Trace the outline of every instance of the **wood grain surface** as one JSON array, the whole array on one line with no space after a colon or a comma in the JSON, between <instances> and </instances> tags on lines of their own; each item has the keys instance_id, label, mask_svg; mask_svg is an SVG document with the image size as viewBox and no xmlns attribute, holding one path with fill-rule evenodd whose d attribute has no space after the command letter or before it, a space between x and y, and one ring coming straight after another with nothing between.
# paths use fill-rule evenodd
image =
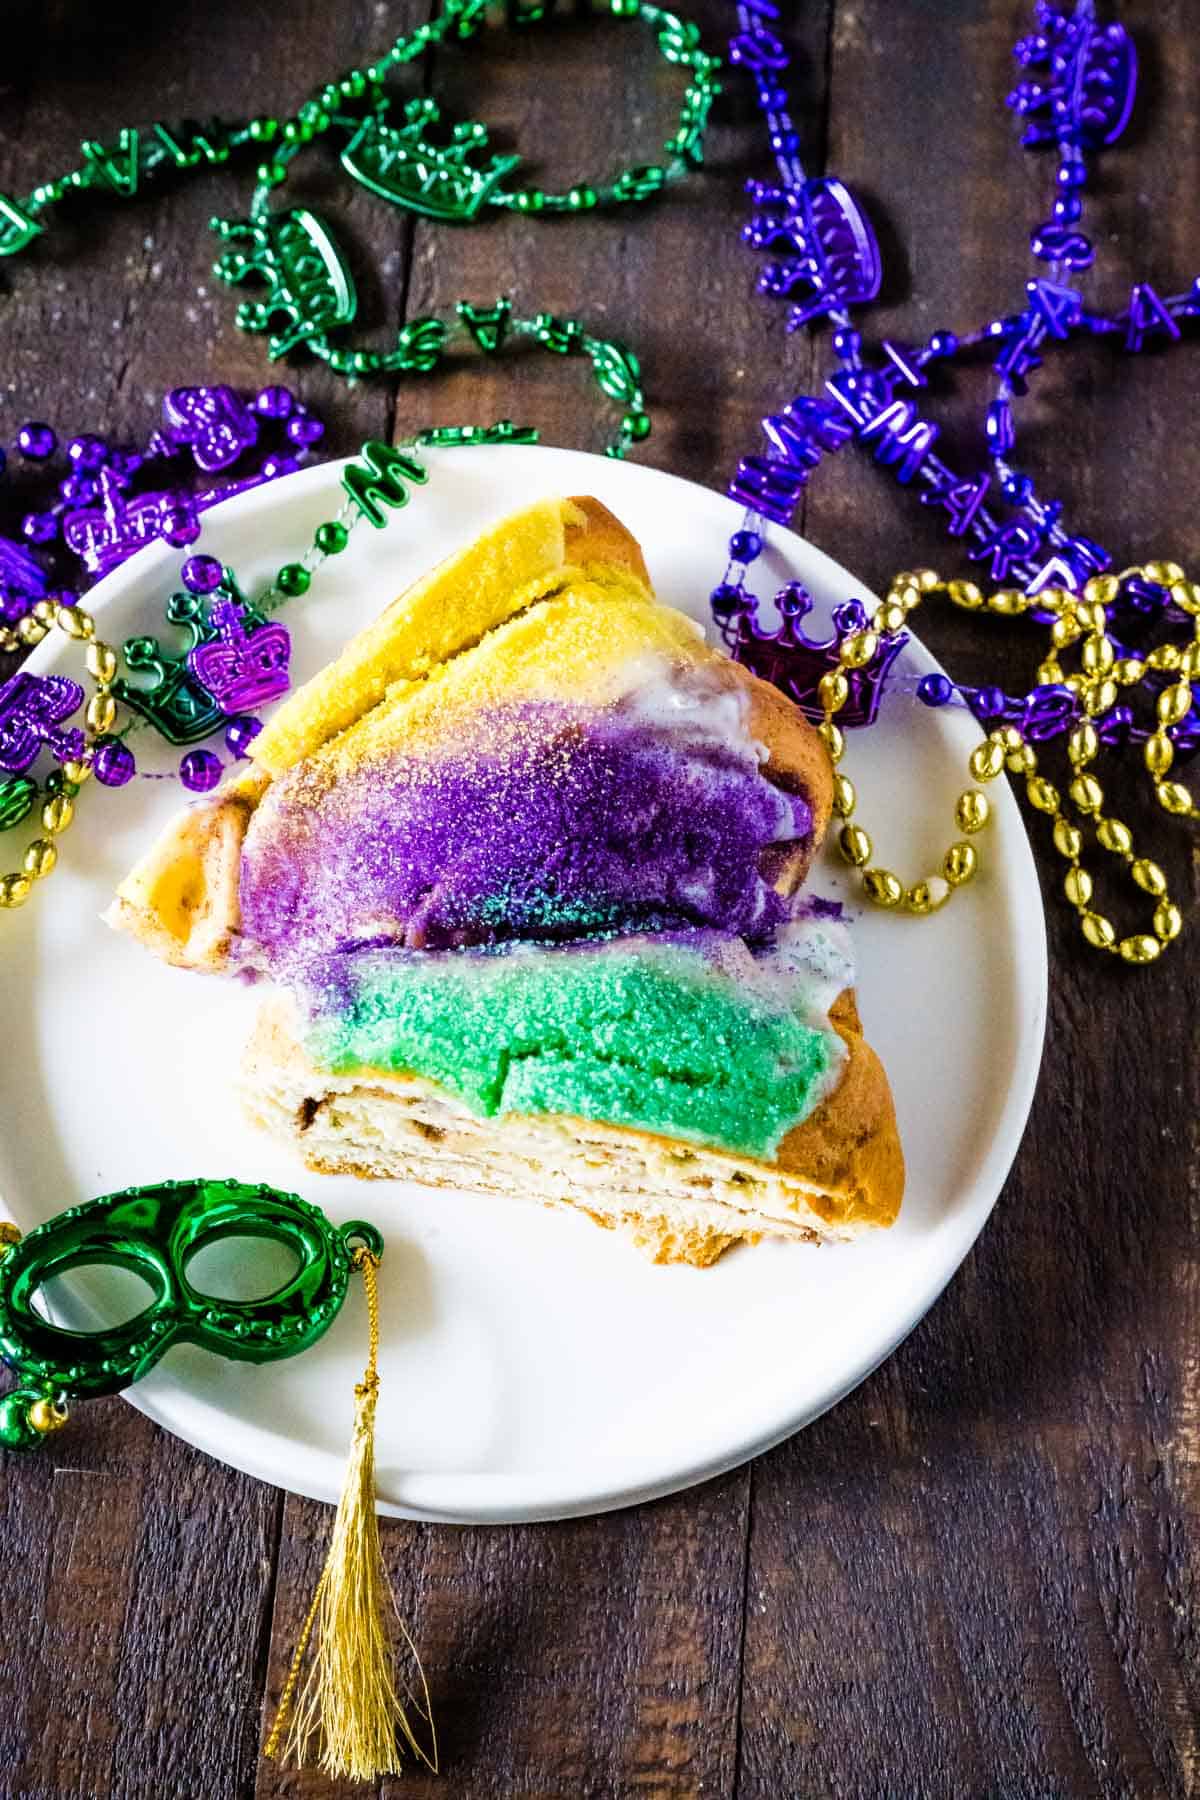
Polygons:
<instances>
[{"instance_id":1,"label":"wood grain surface","mask_svg":"<svg viewBox=\"0 0 1200 1800\"><path fill-rule=\"evenodd\" d=\"M385 1524L385 1553L426 1662L444 1748L444 1775L382 1784L378 1793L496 1797L741 1796L741 1800L1194 1795L1200 1787L1200 1369L1200 1066L1196 1055L1200 964L1192 947L1135 976L1079 950L1044 863L1054 982L1045 1063L1029 1132L991 1225L944 1297L896 1355L832 1414L753 1466L663 1503L594 1520L505 1530ZM0 1607L0 1794L38 1800L246 1800L355 1791L260 1764L257 1750L321 1556L329 1515L207 1461L116 1402L86 1408L40 1458L3 1460L4 1597ZM342 220L378 339L406 316L510 292L519 310L567 310L638 348L656 421L645 460L720 487L766 406L820 378L828 346L783 334L781 310L757 300L737 237L745 175L765 170L743 94L723 102L708 169L651 212L528 225L507 216L459 233L387 212L312 156L295 188ZM1001 98L1028 9L1014 0L809 0L786 7L806 159L855 185L880 223L888 270L880 327L900 341L1012 308L1028 272L1024 236L1048 188L1048 172L1020 154ZM151 199L86 211L0 273L0 441L27 416L145 436L166 386L211 377L251 387L268 379L262 346L232 329L230 298L210 276L209 214L244 210L245 167ZM162 116L280 110L423 15L416 4L8 0L0 81L0 190L14 194L74 161L79 138ZM1127 559L1163 554L1200 562L1196 353L1125 359L1084 347L1049 370L1025 410L1029 460L1078 521ZM600 175L661 140L680 88L638 29L600 20L441 53L425 78L455 112L483 116L558 181ZM1096 290L1116 306L1136 276L1176 292L1200 266L1200 3L1143 0L1114 9L1136 33L1144 71L1138 119L1095 185ZM509 416L541 426L548 441L599 448L610 416L579 368L530 357L401 387L345 389L308 364L287 374L328 421L330 453L418 424ZM845 455L813 481L801 529L877 587L900 564L947 561L933 522L867 463ZM963 679L1028 680L1031 638L959 615L921 628ZM971 449L982 376L936 391L950 446ZM1162 857L1193 914L1198 873L1179 832ZM688 6L717 49L731 10L720 0Z\"/></svg>"}]
</instances>

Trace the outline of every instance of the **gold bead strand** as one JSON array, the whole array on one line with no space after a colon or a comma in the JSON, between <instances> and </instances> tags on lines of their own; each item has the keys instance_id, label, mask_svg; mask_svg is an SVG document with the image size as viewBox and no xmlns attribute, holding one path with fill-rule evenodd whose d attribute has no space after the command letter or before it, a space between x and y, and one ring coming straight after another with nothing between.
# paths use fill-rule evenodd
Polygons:
<instances>
[{"instance_id":1,"label":"gold bead strand","mask_svg":"<svg viewBox=\"0 0 1200 1800\"><path fill-rule=\"evenodd\" d=\"M869 628L847 635L838 647L839 667L826 673L817 689L824 716L819 730L835 769L833 809L842 822L838 841L843 858L859 872L864 894L874 905L922 917L939 909L955 889L968 883L978 871L978 853L970 839L988 823L991 806L978 787L966 788L956 800L955 820L963 836L946 850L939 873L907 886L891 869L872 864L873 846L869 833L853 820L858 798L852 781L840 771L846 740L834 717L845 705L850 695L848 672L865 668L877 655L881 640L895 635L928 594L948 591L958 604L974 609L985 604L981 591L969 582L946 584L931 570L900 573L893 581L886 600L876 609ZM996 611L1015 612L1030 604L1022 594L1009 593L992 598L1005 602ZM980 773L973 753L971 771L975 780L988 780L1005 766L1002 750L990 775Z\"/></svg>"},{"instance_id":2,"label":"gold bead strand","mask_svg":"<svg viewBox=\"0 0 1200 1800\"><path fill-rule=\"evenodd\" d=\"M40 816L43 835L34 839L24 853L22 869L0 876L0 909L14 909L24 905L35 883L50 876L59 861L57 840L73 824L77 792L92 773L91 755L96 739L112 729L117 717L117 702L111 690L117 671L117 656L112 647L96 638L94 618L85 609L42 600L18 627L21 644L31 646L43 640L52 626L57 626L67 637L87 643L86 664L95 689L85 714L85 749L81 758L62 764L63 787L45 797Z\"/></svg>"}]
</instances>

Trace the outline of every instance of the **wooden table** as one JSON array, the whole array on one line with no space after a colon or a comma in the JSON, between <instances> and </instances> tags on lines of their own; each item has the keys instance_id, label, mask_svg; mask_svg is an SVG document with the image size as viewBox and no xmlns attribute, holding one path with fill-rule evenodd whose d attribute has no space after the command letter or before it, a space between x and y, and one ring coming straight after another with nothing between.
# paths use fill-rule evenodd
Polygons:
<instances>
[{"instance_id":1,"label":"wooden table","mask_svg":"<svg viewBox=\"0 0 1200 1800\"><path fill-rule=\"evenodd\" d=\"M835 1412L755 1465L653 1507L564 1525L479 1529L387 1524L385 1553L425 1656L446 1752L441 1782L415 1775L385 1791L417 1796L883 1796L1186 1796L1199 1782L1200 1277L1196 940L1144 974L1083 954L1044 860L1054 982L1043 1079L1025 1143L991 1225L951 1288L899 1352ZM117 1402L83 1410L45 1454L3 1466L4 1599L0 1627L0 1790L4 1795L224 1799L349 1791L261 1766L257 1748L325 1542L328 1514L209 1462ZM387 210L313 156L297 189L344 220L377 339L403 318L509 292L520 310L573 311L638 348L656 420L646 460L720 487L765 407L820 378L828 346L783 334L781 309L751 296L749 262L736 244L745 175L768 172L741 96L722 116L708 170L654 210L527 226L512 217L459 233ZM1028 271L1024 236L1049 190L1049 169L1021 155L1001 100L1029 9L1013 0L816 0L790 7L805 158L853 183L879 221L888 272L880 327L901 341L1012 308ZM270 378L261 346L232 329L232 298L210 277L209 213L245 210L247 171L229 168L154 200L90 209L3 273L4 439L25 416L146 435L168 385L214 377L252 388ZM419 17L415 5L9 1L0 95L0 190L15 193L76 160L78 138L185 113L279 111ZM1200 366L1192 353L1136 360L1085 347L1054 363L1027 409L1028 452L1078 520L1125 558L1198 556ZM439 55L430 78L457 117L481 114L568 180L614 168L628 145L648 157L666 129L681 85L637 28L599 22ZM1118 8L1142 34L1143 101L1094 192L1099 292L1118 305L1135 275L1176 292L1200 265L1200 29L1196 0ZM330 422L330 453L421 423L509 416L542 425L548 441L599 447L610 417L579 369L530 357L427 382L347 391L307 364L287 373ZM876 586L899 566L949 557L930 517L850 452L814 480L800 528ZM928 636L963 679L1029 679L1030 637L962 617L929 622ZM948 442L965 448L983 376L944 406ZM1178 831L1168 860L1178 893L1194 908L1195 874ZM730 19L724 0L691 0L714 49ZM102 1052L102 1035L83 1021L63 1060Z\"/></svg>"}]
</instances>

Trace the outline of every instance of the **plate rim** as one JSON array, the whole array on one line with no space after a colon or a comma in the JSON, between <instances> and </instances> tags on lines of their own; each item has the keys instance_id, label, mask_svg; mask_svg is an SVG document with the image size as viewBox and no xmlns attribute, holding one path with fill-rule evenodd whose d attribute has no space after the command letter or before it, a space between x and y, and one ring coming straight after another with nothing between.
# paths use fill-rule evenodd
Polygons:
<instances>
[{"instance_id":1,"label":"plate rim","mask_svg":"<svg viewBox=\"0 0 1200 1800\"><path fill-rule=\"evenodd\" d=\"M869 1343L830 1393L721 1450L662 1474L643 1466L653 1458L612 1464L613 1478L590 1494L552 1468L530 1470L511 1475L452 1471L413 1477L417 1490L465 1483L478 1490L478 1502L468 1510L436 1505L404 1505L380 1497L377 1510L384 1516L458 1524L516 1524L595 1516L682 1492L737 1468L783 1443L840 1403L892 1355L946 1290L988 1223L1019 1151L1040 1076L1048 1008L1048 952L1044 909L1032 846L1014 794L1006 784L1002 791L1017 828L1015 846L1018 866L1009 889L1019 904L1008 936L1020 940L1021 954L1015 958L1014 1018L1020 1050L985 1154L958 1195L958 1219L951 1243L905 1309L904 1322L884 1340ZM230 1448L211 1448L180 1423L177 1403L229 1416L183 1384L160 1396L153 1384L147 1389L126 1389L121 1397L147 1417L203 1454L288 1493L329 1502L330 1490L289 1476L281 1482L280 1470L239 1438ZM706 484L647 464L621 463L591 452L541 443L424 450L433 464L449 456L570 457L611 472L615 466L654 483L736 504ZM271 509L284 488L290 497L335 482L354 457L328 460L234 494L205 511L229 520ZM137 551L88 590L83 600L90 612L105 611L162 564L165 572L182 552L159 539ZM799 533L773 525L770 544L779 554L821 564L824 576L871 601L872 591L833 557ZM53 636L35 649L21 666L36 673L63 653ZM941 673L941 665L916 635L912 637L924 657Z\"/></svg>"}]
</instances>

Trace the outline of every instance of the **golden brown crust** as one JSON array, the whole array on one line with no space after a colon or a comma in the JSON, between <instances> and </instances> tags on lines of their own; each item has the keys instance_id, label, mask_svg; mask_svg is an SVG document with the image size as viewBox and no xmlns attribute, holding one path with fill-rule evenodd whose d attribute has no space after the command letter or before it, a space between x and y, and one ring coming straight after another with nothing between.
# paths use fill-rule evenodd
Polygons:
<instances>
[{"instance_id":1,"label":"golden brown crust","mask_svg":"<svg viewBox=\"0 0 1200 1800\"><path fill-rule=\"evenodd\" d=\"M586 569L598 565L618 569L634 577L650 590L650 577L639 542L612 512L593 496L573 496L568 503L582 518L567 516L565 523L565 560Z\"/></svg>"},{"instance_id":2,"label":"golden brown crust","mask_svg":"<svg viewBox=\"0 0 1200 1800\"><path fill-rule=\"evenodd\" d=\"M837 1200L838 1216L851 1220L861 1217L873 1225L889 1227L898 1215L904 1190L905 1170L890 1086L879 1058L863 1037L854 991L845 989L830 1010L829 1018L850 1051L837 1088L810 1116L786 1135L777 1153L775 1167L802 1176ZM827 1202L814 1198L812 1205L826 1218L833 1218Z\"/></svg>"},{"instance_id":3,"label":"golden brown crust","mask_svg":"<svg viewBox=\"0 0 1200 1800\"><path fill-rule=\"evenodd\" d=\"M123 882L105 918L111 926L129 934L171 965L214 971L222 966L240 923L239 889L241 850L249 820L269 778L252 770L177 816Z\"/></svg>"}]
</instances>

